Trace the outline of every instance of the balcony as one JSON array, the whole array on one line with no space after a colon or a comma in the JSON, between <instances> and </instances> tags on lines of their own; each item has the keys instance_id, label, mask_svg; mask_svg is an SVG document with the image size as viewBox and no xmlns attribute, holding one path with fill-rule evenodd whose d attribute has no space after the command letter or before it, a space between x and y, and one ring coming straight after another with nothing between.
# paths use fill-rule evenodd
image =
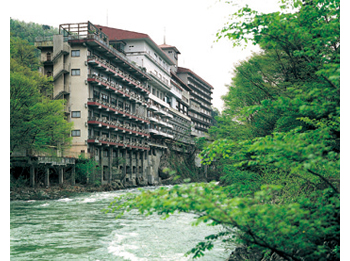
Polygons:
<instances>
[{"instance_id":1,"label":"balcony","mask_svg":"<svg viewBox=\"0 0 350 261\"><path fill-rule=\"evenodd\" d=\"M103 101L97 98L89 98L87 104L89 106L97 107L98 109L102 109L112 113L119 114L124 117L127 117L136 121L141 121L141 122L149 124L150 122L146 117L139 115L135 113L132 113L123 109L118 107L118 106L111 104L105 101Z\"/></svg>"},{"instance_id":2,"label":"balcony","mask_svg":"<svg viewBox=\"0 0 350 261\"><path fill-rule=\"evenodd\" d=\"M163 149L167 149L168 147L164 145L160 144L156 142L148 142L148 145L152 147L162 148Z\"/></svg>"},{"instance_id":3,"label":"balcony","mask_svg":"<svg viewBox=\"0 0 350 261\"><path fill-rule=\"evenodd\" d=\"M96 56L92 55L93 56L88 56L87 61L91 66L96 67L102 70L106 73L114 76L117 80L121 80L122 81L126 84L131 87L139 88L141 92L149 93L149 87L144 84L143 84L138 80L118 67L116 67L109 63L105 60Z\"/></svg>"},{"instance_id":4,"label":"balcony","mask_svg":"<svg viewBox=\"0 0 350 261\"><path fill-rule=\"evenodd\" d=\"M39 48L37 49L48 48L52 48L53 46L53 36L48 36L44 37L36 37L35 40L35 44L34 42L35 47Z\"/></svg>"},{"instance_id":5,"label":"balcony","mask_svg":"<svg viewBox=\"0 0 350 261\"><path fill-rule=\"evenodd\" d=\"M158 118L151 116L149 118L150 121L155 123L159 123L159 122Z\"/></svg>"},{"instance_id":6,"label":"balcony","mask_svg":"<svg viewBox=\"0 0 350 261\"><path fill-rule=\"evenodd\" d=\"M98 76L94 74L89 74L87 80L89 82L92 84L103 87L108 91L113 92L117 95L126 99L128 99L134 102L147 106L147 103L145 98L141 95L127 89L121 85L109 81L104 78Z\"/></svg>"},{"instance_id":7,"label":"balcony","mask_svg":"<svg viewBox=\"0 0 350 261\"><path fill-rule=\"evenodd\" d=\"M150 130L149 128L149 133L154 135L155 136L161 136L161 137L173 139L174 137L174 136L163 131L152 128Z\"/></svg>"},{"instance_id":8,"label":"balcony","mask_svg":"<svg viewBox=\"0 0 350 261\"><path fill-rule=\"evenodd\" d=\"M173 126L170 124L164 121L160 120L159 123L161 125L164 127L171 129L173 129Z\"/></svg>"},{"instance_id":9,"label":"balcony","mask_svg":"<svg viewBox=\"0 0 350 261\"><path fill-rule=\"evenodd\" d=\"M159 131L159 135L164 136L162 137L173 139L174 137L174 136L165 132L161 131Z\"/></svg>"},{"instance_id":10,"label":"balcony","mask_svg":"<svg viewBox=\"0 0 350 261\"><path fill-rule=\"evenodd\" d=\"M147 130L143 130L138 127L131 127L130 125L126 124L122 124L118 122L114 121L107 120L107 118L103 117L93 117L88 119L88 124L92 125L96 125L99 127L104 127L107 129L114 129L114 131L120 131L123 133L127 133L132 135L144 137L149 137L150 135L145 131Z\"/></svg>"},{"instance_id":11,"label":"balcony","mask_svg":"<svg viewBox=\"0 0 350 261\"><path fill-rule=\"evenodd\" d=\"M162 116L163 116L167 115L167 112L162 109L159 107L159 109L153 113L158 114Z\"/></svg>"},{"instance_id":12,"label":"balcony","mask_svg":"<svg viewBox=\"0 0 350 261\"><path fill-rule=\"evenodd\" d=\"M152 104L150 104L148 109L152 111L158 111L158 107L156 105Z\"/></svg>"},{"instance_id":13,"label":"balcony","mask_svg":"<svg viewBox=\"0 0 350 261\"><path fill-rule=\"evenodd\" d=\"M118 147L130 149L134 149L139 150L137 149L144 150L148 150L150 149L149 145L144 144L137 142L129 142L125 140L121 140L118 138L112 139L114 138L109 138L104 135L100 136L96 136L88 137L87 143L96 145L100 146L104 145L105 146L113 146L118 148Z\"/></svg>"}]
</instances>

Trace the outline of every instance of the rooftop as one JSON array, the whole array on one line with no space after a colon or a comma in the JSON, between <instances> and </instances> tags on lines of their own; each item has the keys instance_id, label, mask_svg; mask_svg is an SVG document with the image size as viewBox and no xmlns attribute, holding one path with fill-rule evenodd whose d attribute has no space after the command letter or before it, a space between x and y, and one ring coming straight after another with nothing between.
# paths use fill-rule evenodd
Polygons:
<instances>
[{"instance_id":1,"label":"rooftop","mask_svg":"<svg viewBox=\"0 0 350 261\"><path fill-rule=\"evenodd\" d=\"M124 40L143 40L147 42L151 47L155 49L160 56L168 63L171 65L174 65L174 63L162 49L153 41L149 35L142 33L135 32L126 30L109 27L100 25L96 25L97 29L98 28L109 37L109 41Z\"/></svg>"},{"instance_id":2,"label":"rooftop","mask_svg":"<svg viewBox=\"0 0 350 261\"><path fill-rule=\"evenodd\" d=\"M178 67L177 73L179 74L183 73L187 73L191 74L191 75L199 80L203 83L208 86L212 89L214 89L214 87L207 82L195 73L189 69L188 68Z\"/></svg>"}]
</instances>

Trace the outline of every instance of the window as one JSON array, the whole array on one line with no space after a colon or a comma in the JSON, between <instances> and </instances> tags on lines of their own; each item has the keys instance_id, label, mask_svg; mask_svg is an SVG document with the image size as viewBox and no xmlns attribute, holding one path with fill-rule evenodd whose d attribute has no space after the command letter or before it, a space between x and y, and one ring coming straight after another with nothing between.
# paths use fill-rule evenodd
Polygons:
<instances>
[{"instance_id":1,"label":"window","mask_svg":"<svg viewBox=\"0 0 350 261\"><path fill-rule=\"evenodd\" d=\"M80 50L72 50L71 52L71 56L74 57L80 57Z\"/></svg>"},{"instance_id":2,"label":"window","mask_svg":"<svg viewBox=\"0 0 350 261\"><path fill-rule=\"evenodd\" d=\"M73 137L80 137L80 130L72 130L71 135Z\"/></svg>"},{"instance_id":3,"label":"window","mask_svg":"<svg viewBox=\"0 0 350 261\"><path fill-rule=\"evenodd\" d=\"M99 99L100 97L100 93L98 91L94 90L93 93L93 98Z\"/></svg>"},{"instance_id":4,"label":"window","mask_svg":"<svg viewBox=\"0 0 350 261\"><path fill-rule=\"evenodd\" d=\"M80 69L72 69L71 71L71 75L74 76L80 76Z\"/></svg>"},{"instance_id":5,"label":"window","mask_svg":"<svg viewBox=\"0 0 350 261\"><path fill-rule=\"evenodd\" d=\"M105 102L109 102L109 98L108 95L101 93L101 99Z\"/></svg>"},{"instance_id":6,"label":"window","mask_svg":"<svg viewBox=\"0 0 350 261\"><path fill-rule=\"evenodd\" d=\"M81 112L79 111L72 111L72 113L71 117L74 118L80 118L81 116Z\"/></svg>"}]
</instances>

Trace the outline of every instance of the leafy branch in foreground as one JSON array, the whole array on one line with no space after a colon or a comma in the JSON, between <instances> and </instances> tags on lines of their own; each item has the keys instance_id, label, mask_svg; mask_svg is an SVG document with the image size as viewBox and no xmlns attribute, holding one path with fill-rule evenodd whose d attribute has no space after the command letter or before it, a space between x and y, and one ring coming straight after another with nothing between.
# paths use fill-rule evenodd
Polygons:
<instances>
[{"instance_id":1,"label":"leafy branch in foreground","mask_svg":"<svg viewBox=\"0 0 350 261\"><path fill-rule=\"evenodd\" d=\"M220 240L237 244L246 244L263 252L268 256L275 253L287 260L319 260L319 258L327 256L336 258L340 255L337 246L339 242L339 225L340 219L339 212L339 197L330 190L318 191L313 193L311 198L301 197L295 202L286 204L275 204L281 191L281 186L264 186L251 197L237 197L232 194L235 190L234 186L226 187L221 187L213 183L175 186L169 189L163 187L153 191L146 191L142 190L141 194L135 195L128 194L117 198L111 203L106 212L112 212L117 211L119 217L133 209L137 209L141 214L146 215L159 214L165 219L177 211L187 213L193 213L198 215L192 225L197 225L201 223L206 223L211 226L222 225L226 227L226 231L206 237L204 241L199 243L185 255L193 254L194 258L204 255L204 251L209 250L213 247L215 241Z\"/></svg>"}]
</instances>

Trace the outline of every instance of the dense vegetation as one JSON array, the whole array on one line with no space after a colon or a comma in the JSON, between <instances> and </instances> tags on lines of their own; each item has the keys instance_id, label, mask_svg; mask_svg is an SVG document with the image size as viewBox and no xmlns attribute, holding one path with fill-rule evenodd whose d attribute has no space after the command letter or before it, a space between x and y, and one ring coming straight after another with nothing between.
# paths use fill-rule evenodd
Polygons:
<instances>
[{"instance_id":1,"label":"dense vegetation","mask_svg":"<svg viewBox=\"0 0 350 261\"><path fill-rule=\"evenodd\" d=\"M52 92L52 78L41 75L38 71L40 65L37 50L33 45L33 42L29 43L26 39L34 41L35 36L41 35L44 30L40 25L34 24L27 24L11 19L10 54L10 153L21 149L29 150L42 151L55 153L60 150L69 145L71 140L70 136L70 132L72 125L65 120L63 100L52 100L48 97Z\"/></svg>"},{"instance_id":2,"label":"dense vegetation","mask_svg":"<svg viewBox=\"0 0 350 261\"><path fill-rule=\"evenodd\" d=\"M11 34L13 37L17 37L23 40L26 40L30 45L34 45L35 39L35 38L40 37L48 37L58 33L58 29L56 28L51 27L47 25L42 25L31 22L29 23L10 18L10 30Z\"/></svg>"},{"instance_id":3,"label":"dense vegetation","mask_svg":"<svg viewBox=\"0 0 350 261\"><path fill-rule=\"evenodd\" d=\"M340 260L340 196L339 192L340 122L340 0L281 0L281 12L261 14L246 6L233 15L229 24L218 33L218 38L227 37L233 41L234 46L243 45L249 41L260 46L262 50L236 67L228 93L223 98L226 106L220 116L216 116L217 124L209 131L214 141L202 151L201 155L204 163L220 171L222 187L213 183L176 186L170 189L162 188L154 192L146 191L137 196L127 195L112 202L109 211L118 211L118 215L135 208L144 214L156 213L166 217L175 211L192 212L198 214L196 224L203 222L212 225L223 225L226 231L209 236L188 252L196 257L203 255L205 250L210 250L216 240L222 240L232 247L236 246L246 248L246 259L251 260L273 260L277 258L284 260Z\"/></svg>"}]
</instances>

